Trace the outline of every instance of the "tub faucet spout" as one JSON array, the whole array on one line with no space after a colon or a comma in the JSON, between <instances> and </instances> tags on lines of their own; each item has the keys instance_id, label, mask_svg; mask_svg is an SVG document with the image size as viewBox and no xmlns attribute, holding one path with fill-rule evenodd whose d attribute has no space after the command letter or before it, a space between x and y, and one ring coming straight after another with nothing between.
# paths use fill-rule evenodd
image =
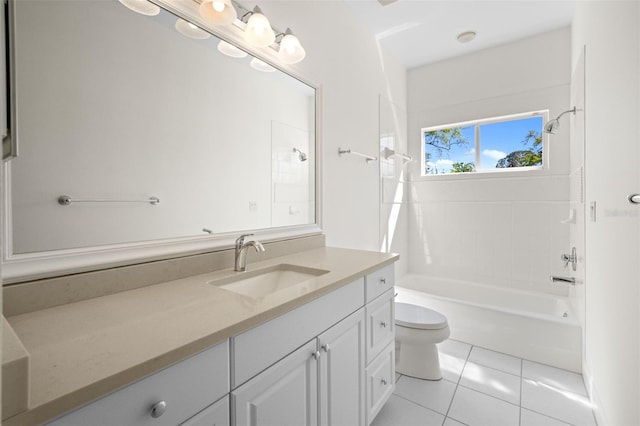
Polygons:
<instances>
[{"instance_id":1,"label":"tub faucet spout","mask_svg":"<svg viewBox=\"0 0 640 426\"><path fill-rule=\"evenodd\" d=\"M256 240L245 241L247 237L254 235L252 234L242 234L235 242L235 259L234 270L238 272L242 272L246 271L246 259L247 251L249 247L253 247L256 252L264 252L265 250L264 246L260 242Z\"/></svg>"}]
</instances>

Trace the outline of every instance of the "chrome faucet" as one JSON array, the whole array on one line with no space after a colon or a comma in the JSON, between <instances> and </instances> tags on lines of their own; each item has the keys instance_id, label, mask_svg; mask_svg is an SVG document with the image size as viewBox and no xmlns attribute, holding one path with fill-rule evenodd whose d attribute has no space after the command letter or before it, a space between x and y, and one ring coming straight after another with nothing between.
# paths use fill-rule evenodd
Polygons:
<instances>
[{"instance_id":1,"label":"chrome faucet","mask_svg":"<svg viewBox=\"0 0 640 426\"><path fill-rule=\"evenodd\" d=\"M244 234L236 239L235 244L235 263L234 270L238 272L246 271L246 260L247 250L250 246L254 248L256 252L264 252L265 250L264 246L260 242L255 240L245 241L247 237L254 235L252 234Z\"/></svg>"}]
</instances>

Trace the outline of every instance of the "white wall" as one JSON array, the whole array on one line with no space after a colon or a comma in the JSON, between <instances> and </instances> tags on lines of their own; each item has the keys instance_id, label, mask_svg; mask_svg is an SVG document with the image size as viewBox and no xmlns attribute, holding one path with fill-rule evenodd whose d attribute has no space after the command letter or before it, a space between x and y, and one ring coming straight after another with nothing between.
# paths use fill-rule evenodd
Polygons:
<instances>
[{"instance_id":1,"label":"white wall","mask_svg":"<svg viewBox=\"0 0 640 426\"><path fill-rule=\"evenodd\" d=\"M636 1L596 1L592 2L577 2L572 37L573 66L577 66L580 52L586 46L585 114L586 234L586 346L585 374L595 406L598 423L605 425L640 425L640 325L639 310L640 208L627 203L626 196L640 192L640 178L638 170L640 150L640 4ZM596 202L597 214L595 222L589 216L589 204Z\"/></svg>"},{"instance_id":2,"label":"white wall","mask_svg":"<svg viewBox=\"0 0 640 426\"><path fill-rule=\"evenodd\" d=\"M382 51L374 37L359 24L345 4L340 1L268 1L259 3L265 13L277 28L291 27L307 50L307 58L293 68L310 80L322 86L323 101L322 118L323 164L323 227L326 233L328 245L342 247L375 250L380 250L381 244L379 233L380 189L378 162L366 163L362 158L346 155L338 156L338 147L347 148L374 156L379 156L379 94L384 95L389 101L406 110L406 70Z\"/></svg>"},{"instance_id":3,"label":"white wall","mask_svg":"<svg viewBox=\"0 0 640 426\"><path fill-rule=\"evenodd\" d=\"M457 279L470 280L536 291L567 294L568 286L549 283L550 274L569 275L560 260L560 255L568 251L568 226L560 222L568 217L569 182L567 177L569 166L568 124L563 122L563 129L552 137L545 148L550 154L549 168L543 171L490 174L420 177L420 161L413 163L411 170L409 225L410 272ZM421 154L420 131L423 127L546 109L554 117L569 107L570 57L570 30L566 28L415 69L408 72L409 143L411 154L418 159Z\"/></svg>"}]
</instances>

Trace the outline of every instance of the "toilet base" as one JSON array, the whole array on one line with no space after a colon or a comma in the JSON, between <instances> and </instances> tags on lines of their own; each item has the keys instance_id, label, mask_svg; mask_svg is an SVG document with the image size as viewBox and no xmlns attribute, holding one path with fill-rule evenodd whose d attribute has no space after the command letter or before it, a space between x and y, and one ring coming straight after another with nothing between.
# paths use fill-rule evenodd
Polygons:
<instances>
[{"instance_id":1,"label":"toilet base","mask_svg":"<svg viewBox=\"0 0 640 426\"><path fill-rule=\"evenodd\" d=\"M412 345L403 341L398 347L398 353L396 356L396 371L401 374L421 379L436 381L442 379L438 352L436 344L428 344Z\"/></svg>"}]
</instances>

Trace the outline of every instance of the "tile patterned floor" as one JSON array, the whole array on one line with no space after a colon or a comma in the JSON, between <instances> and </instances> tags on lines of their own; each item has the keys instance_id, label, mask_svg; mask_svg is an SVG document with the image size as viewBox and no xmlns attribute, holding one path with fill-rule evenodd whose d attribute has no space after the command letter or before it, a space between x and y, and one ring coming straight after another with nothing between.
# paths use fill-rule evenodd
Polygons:
<instances>
[{"instance_id":1,"label":"tile patterned floor","mask_svg":"<svg viewBox=\"0 0 640 426\"><path fill-rule=\"evenodd\" d=\"M372 426L567 426L592 426L596 425L581 375L567 371L503 354L453 340L447 340L438 346L443 377L442 381L427 381L397 374L396 391L373 422Z\"/></svg>"}]
</instances>

